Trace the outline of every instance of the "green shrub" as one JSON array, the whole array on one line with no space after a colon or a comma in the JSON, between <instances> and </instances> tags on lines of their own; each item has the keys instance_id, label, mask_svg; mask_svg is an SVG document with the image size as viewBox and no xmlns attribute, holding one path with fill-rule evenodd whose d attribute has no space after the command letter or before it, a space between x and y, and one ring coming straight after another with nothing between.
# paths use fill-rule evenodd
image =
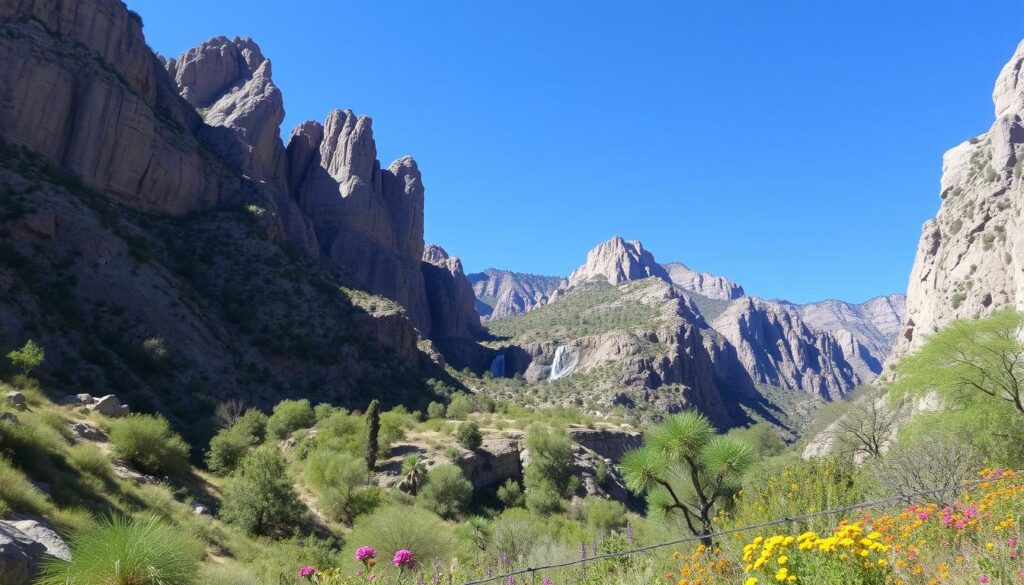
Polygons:
<instances>
[{"instance_id":1,"label":"green shrub","mask_svg":"<svg viewBox=\"0 0 1024 585\"><path fill-rule=\"evenodd\" d=\"M515 562L521 561L529 557L537 543L541 534L540 526L536 517L526 510L517 508L506 510L496 519L490 525L491 537L491 552L494 558L500 558L504 555Z\"/></svg>"},{"instance_id":2,"label":"green shrub","mask_svg":"<svg viewBox=\"0 0 1024 585\"><path fill-rule=\"evenodd\" d=\"M348 410L344 408L335 406L325 403L318 403L314 408L314 413L317 424L336 414L348 415Z\"/></svg>"},{"instance_id":3,"label":"green shrub","mask_svg":"<svg viewBox=\"0 0 1024 585\"><path fill-rule=\"evenodd\" d=\"M350 525L357 516L371 512L380 503L381 493L378 487L370 484L371 476L365 466L365 462L348 453L320 449L311 453L306 461L305 478L306 482L314 491L319 499L320 507L331 517Z\"/></svg>"},{"instance_id":4,"label":"green shrub","mask_svg":"<svg viewBox=\"0 0 1024 585\"><path fill-rule=\"evenodd\" d=\"M447 417L451 419L462 420L466 419L473 410L473 406L470 400L465 394L457 393L452 398L446 410Z\"/></svg>"},{"instance_id":5,"label":"green shrub","mask_svg":"<svg viewBox=\"0 0 1024 585\"><path fill-rule=\"evenodd\" d=\"M446 519L452 519L457 517L465 511L471 500L473 489L472 484L465 478L461 469L455 465L443 464L432 469L428 472L426 485L421 489L417 497L417 502L425 508Z\"/></svg>"},{"instance_id":6,"label":"green shrub","mask_svg":"<svg viewBox=\"0 0 1024 585\"><path fill-rule=\"evenodd\" d=\"M536 423L527 430L526 445L530 455L530 460L524 472L524 481L526 488L525 504L535 514L551 514L561 511L561 498L569 489L572 478L572 458L571 443L564 429L554 430Z\"/></svg>"},{"instance_id":7,"label":"green shrub","mask_svg":"<svg viewBox=\"0 0 1024 585\"><path fill-rule=\"evenodd\" d=\"M358 569L362 566L354 560L354 553L359 546L368 545L375 546L380 561L377 571L390 571L389 562L396 550L405 549L412 552L418 564L428 568L435 559L443 563L449 562L452 556L453 544L450 528L433 513L420 508L397 505L380 507L372 514L359 518L353 531L348 538L344 556L351 569Z\"/></svg>"},{"instance_id":8,"label":"green shrub","mask_svg":"<svg viewBox=\"0 0 1024 585\"><path fill-rule=\"evenodd\" d=\"M113 469L110 461L105 453L93 443L85 442L81 442L72 446L68 451L68 458L71 463L80 470L101 479L108 479L112 477Z\"/></svg>"},{"instance_id":9,"label":"green shrub","mask_svg":"<svg viewBox=\"0 0 1024 585\"><path fill-rule=\"evenodd\" d=\"M211 440L210 447L206 457L207 466L212 472L220 474L229 474L235 469L240 461L251 448L261 443L265 437L267 417L258 411L250 410L243 414L230 428L220 430Z\"/></svg>"},{"instance_id":10,"label":"green shrub","mask_svg":"<svg viewBox=\"0 0 1024 585\"><path fill-rule=\"evenodd\" d=\"M521 507L525 505L525 501L523 491L521 485L513 479L509 479L497 489L497 499L505 506L509 508L516 507Z\"/></svg>"},{"instance_id":11,"label":"green shrub","mask_svg":"<svg viewBox=\"0 0 1024 585\"><path fill-rule=\"evenodd\" d=\"M427 410L427 415L429 419L444 419L448 411L443 403L433 401L429 403Z\"/></svg>"},{"instance_id":12,"label":"green shrub","mask_svg":"<svg viewBox=\"0 0 1024 585\"><path fill-rule=\"evenodd\" d=\"M172 431L166 419L159 415L158 416L135 414L116 420L111 425L110 439L116 454L138 470L146 473L170 475L182 474L189 469L188 455L189 447L181 437Z\"/></svg>"},{"instance_id":13,"label":"green shrub","mask_svg":"<svg viewBox=\"0 0 1024 585\"><path fill-rule=\"evenodd\" d=\"M380 449L379 438L381 424L380 420L379 403L376 399L369 404L365 418L366 433L365 454L364 456L367 469L374 470Z\"/></svg>"},{"instance_id":14,"label":"green shrub","mask_svg":"<svg viewBox=\"0 0 1024 585\"><path fill-rule=\"evenodd\" d=\"M305 510L293 489L291 481L286 472L284 461L275 447L262 447L251 452L242 459L238 469L225 490L220 517L226 522L236 525L248 534L265 535L278 535L283 533L291 526L298 524Z\"/></svg>"},{"instance_id":15,"label":"green shrub","mask_svg":"<svg viewBox=\"0 0 1024 585\"><path fill-rule=\"evenodd\" d=\"M405 438L406 430L413 428L416 424L416 417L411 414L402 406L399 406L388 412L381 414L380 419L380 427L378 441L378 456L387 456L393 444Z\"/></svg>"},{"instance_id":16,"label":"green shrub","mask_svg":"<svg viewBox=\"0 0 1024 585\"><path fill-rule=\"evenodd\" d=\"M312 427L316 422L315 414L308 399L299 400L284 400L276 405L266 424L266 430L269 437L278 440L285 439L295 431Z\"/></svg>"},{"instance_id":17,"label":"green shrub","mask_svg":"<svg viewBox=\"0 0 1024 585\"><path fill-rule=\"evenodd\" d=\"M581 513L588 527L599 533L607 533L625 527L626 523L626 509L620 502L596 497L588 497L583 500Z\"/></svg>"},{"instance_id":18,"label":"green shrub","mask_svg":"<svg viewBox=\"0 0 1024 585\"><path fill-rule=\"evenodd\" d=\"M313 442L316 447L345 452L362 457L366 450L366 441L367 437L364 424L360 417L343 412L335 412L317 424L318 432Z\"/></svg>"},{"instance_id":19,"label":"green shrub","mask_svg":"<svg viewBox=\"0 0 1024 585\"><path fill-rule=\"evenodd\" d=\"M50 557L45 560L40 585L83 585L92 584L115 585L195 585L199 583L198 574L202 551L188 533L162 523L155 518L133 519L115 517L100 522L94 528L73 534L70 540L73 562L69 563Z\"/></svg>"},{"instance_id":20,"label":"green shrub","mask_svg":"<svg viewBox=\"0 0 1024 585\"><path fill-rule=\"evenodd\" d=\"M477 424L473 422L465 422L460 424L456 432L456 440L461 446L468 450L473 451L480 447L482 440L482 435Z\"/></svg>"},{"instance_id":21,"label":"green shrub","mask_svg":"<svg viewBox=\"0 0 1024 585\"><path fill-rule=\"evenodd\" d=\"M20 425L7 421L0 421L0 453L21 469L37 479L50 479L54 470L54 461L56 454L61 453L66 445L63 436L51 427L40 421L34 413L19 413Z\"/></svg>"},{"instance_id":22,"label":"green shrub","mask_svg":"<svg viewBox=\"0 0 1024 585\"><path fill-rule=\"evenodd\" d=\"M550 482L541 482L534 485L528 485L525 496L525 504L531 513L539 515L548 515L560 513L563 510L562 505L561 495Z\"/></svg>"}]
</instances>

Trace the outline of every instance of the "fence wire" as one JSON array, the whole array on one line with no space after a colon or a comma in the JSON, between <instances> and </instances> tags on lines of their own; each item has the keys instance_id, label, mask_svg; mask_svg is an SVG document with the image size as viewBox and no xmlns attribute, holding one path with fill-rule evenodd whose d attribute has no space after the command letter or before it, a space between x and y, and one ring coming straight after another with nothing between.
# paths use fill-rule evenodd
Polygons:
<instances>
[{"instance_id":1,"label":"fence wire","mask_svg":"<svg viewBox=\"0 0 1024 585\"><path fill-rule=\"evenodd\" d=\"M816 512L778 518L770 521L717 531L704 535L686 537L619 552L599 554L589 557L534 567L528 567L482 579L462 583L462 585L481 585L522 575L535 575L541 571L564 568L602 560L627 557L648 552L666 547L709 539L785 524L858 510L905 502L912 503L912 499L918 497L958 491L987 483L1002 481L1015 476L1005 476L996 478L974 480L956 485L908 493L875 500L871 500L849 505Z\"/></svg>"}]
</instances>

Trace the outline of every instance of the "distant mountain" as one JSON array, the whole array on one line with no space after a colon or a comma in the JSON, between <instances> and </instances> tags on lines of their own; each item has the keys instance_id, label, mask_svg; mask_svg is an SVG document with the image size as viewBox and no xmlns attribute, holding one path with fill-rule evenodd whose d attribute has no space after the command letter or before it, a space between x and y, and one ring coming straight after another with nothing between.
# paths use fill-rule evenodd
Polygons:
<instances>
[{"instance_id":1,"label":"distant mountain","mask_svg":"<svg viewBox=\"0 0 1024 585\"><path fill-rule=\"evenodd\" d=\"M467 278L476 295L476 308L482 318L501 319L529 311L547 302L549 295L566 282L565 278L554 276L545 276L488 268L482 272L468 274Z\"/></svg>"},{"instance_id":2,"label":"distant mountain","mask_svg":"<svg viewBox=\"0 0 1024 585\"><path fill-rule=\"evenodd\" d=\"M672 283L688 291L694 292L708 298L718 300L730 300L742 297L745 293L743 287L727 278L706 272L697 272L678 262L673 262L662 265Z\"/></svg>"}]
</instances>

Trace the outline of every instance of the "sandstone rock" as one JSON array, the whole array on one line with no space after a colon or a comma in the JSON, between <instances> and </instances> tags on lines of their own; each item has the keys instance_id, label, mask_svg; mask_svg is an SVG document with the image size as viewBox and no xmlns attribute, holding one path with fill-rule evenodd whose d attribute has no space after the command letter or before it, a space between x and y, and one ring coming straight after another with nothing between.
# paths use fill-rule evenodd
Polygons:
<instances>
[{"instance_id":1,"label":"sandstone rock","mask_svg":"<svg viewBox=\"0 0 1024 585\"><path fill-rule=\"evenodd\" d=\"M617 236L593 248L588 254L586 263L569 276L569 286L576 286L597 278L602 279L613 285L629 281L652 277L656 277L668 282L670 281L667 271L656 262L652 254L643 248L639 241L627 241Z\"/></svg>"},{"instance_id":2,"label":"sandstone rock","mask_svg":"<svg viewBox=\"0 0 1024 585\"><path fill-rule=\"evenodd\" d=\"M527 312L548 302L550 295L557 289L566 285L567 281L561 277L518 273L490 268L478 273L466 275L477 297L476 308L482 318L501 319Z\"/></svg>"},{"instance_id":3,"label":"sandstone rock","mask_svg":"<svg viewBox=\"0 0 1024 585\"><path fill-rule=\"evenodd\" d=\"M617 463L627 451L641 447L643 443L643 436L639 433L607 428L598 429L580 428L570 428L568 431L569 439L613 463Z\"/></svg>"},{"instance_id":4,"label":"sandstone rock","mask_svg":"<svg viewBox=\"0 0 1024 585\"><path fill-rule=\"evenodd\" d=\"M129 413L129 407L122 404L116 396L111 394L99 398L93 403L87 406L88 409L108 417L117 418L125 416Z\"/></svg>"},{"instance_id":5,"label":"sandstone rock","mask_svg":"<svg viewBox=\"0 0 1024 585\"><path fill-rule=\"evenodd\" d=\"M662 265L668 275L669 281L685 290L694 292L708 298L720 300L732 300L745 295L744 289L738 284L724 277L705 272L697 272L680 263L673 262Z\"/></svg>"},{"instance_id":6,"label":"sandstone rock","mask_svg":"<svg viewBox=\"0 0 1024 585\"><path fill-rule=\"evenodd\" d=\"M8 391L5 396L5 402L7 406L15 409L16 410L23 411L27 409L27 400L23 393L19 391Z\"/></svg>"},{"instance_id":7,"label":"sandstone rock","mask_svg":"<svg viewBox=\"0 0 1024 585\"><path fill-rule=\"evenodd\" d=\"M480 448L457 459L454 463L460 467L466 477L473 485L474 489L478 489L503 483L509 479L522 479L521 442L517 439L490 436L484 438Z\"/></svg>"},{"instance_id":8,"label":"sandstone rock","mask_svg":"<svg viewBox=\"0 0 1024 585\"><path fill-rule=\"evenodd\" d=\"M436 340L441 340L454 337L459 338L471 337L477 334L481 328L479 316L475 309L475 295L464 273L461 261L456 257L451 257L440 247L432 244L424 249L422 267L426 293L431 311L431 337Z\"/></svg>"},{"instance_id":9,"label":"sandstone rock","mask_svg":"<svg viewBox=\"0 0 1024 585\"><path fill-rule=\"evenodd\" d=\"M1021 81L1024 47L1023 41L997 78L993 95L996 119L989 131L951 149L944 156L940 188L941 206L935 218L924 224L907 290L907 309L902 331L894 350L893 360L919 347L927 337L955 319L983 317L1005 306L1024 310L1024 280L1021 269L1024 264L1024 228L1021 221L1024 186L1021 170L1024 166L1024 85Z\"/></svg>"}]
</instances>

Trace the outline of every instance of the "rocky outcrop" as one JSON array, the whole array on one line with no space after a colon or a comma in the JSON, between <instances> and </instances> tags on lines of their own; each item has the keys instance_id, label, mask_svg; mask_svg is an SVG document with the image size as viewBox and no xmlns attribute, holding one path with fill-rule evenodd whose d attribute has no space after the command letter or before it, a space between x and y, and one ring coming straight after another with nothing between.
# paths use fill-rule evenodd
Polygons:
<instances>
[{"instance_id":1,"label":"rocky outcrop","mask_svg":"<svg viewBox=\"0 0 1024 585\"><path fill-rule=\"evenodd\" d=\"M280 125L284 117L283 96L272 80L270 60L264 57L258 45L250 39L216 37L163 64L181 96L201 114L205 122L199 133L207 146L234 164L266 191L268 201L273 203L272 214L278 217L283 231L281 237L298 248L315 255L318 251L312 223L300 211L288 189L286 155L280 136Z\"/></svg>"},{"instance_id":2,"label":"rocky outcrop","mask_svg":"<svg viewBox=\"0 0 1024 585\"><path fill-rule=\"evenodd\" d=\"M461 261L456 257L450 257L444 249L432 244L424 249L422 267L428 300L431 312L430 316L432 324L431 337L440 340L450 338L469 338L479 333L481 327L479 316L474 307L475 296L463 270Z\"/></svg>"},{"instance_id":3,"label":"rocky outcrop","mask_svg":"<svg viewBox=\"0 0 1024 585\"><path fill-rule=\"evenodd\" d=\"M570 440L590 450L614 463L618 463L626 452L640 448L643 443L643 436L639 433L608 428L600 428L596 429L575 427L568 430Z\"/></svg>"},{"instance_id":4,"label":"rocky outcrop","mask_svg":"<svg viewBox=\"0 0 1024 585\"><path fill-rule=\"evenodd\" d=\"M813 330L804 323L796 311L780 303L765 301L755 297L745 297L730 304L710 325L736 347L737 357L755 382L819 395L827 399L838 398L864 381L858 375L835 338L826 333Z\"/></svg>"},{"instance_id":5,"label":"rocky outcrop","mask_svg":"<svg viewBox=\"0 0 1024 585\"><path fill-rule=\"evenodd\" d=\"M50 556L66 561L71 561L71 552L65 542L51 529L36 520L21 520L17 521L0 521L0 581L5 585L30 585L37 573L45 557Z\"/></svg>"},{"instance_id":6,"label":"rocky outcrop","mask_svg":"<svg viewBox=\"0 0 1024 585\"><path fill-rule=\"evenodd\" d=\"M959 145L944 154L940 189L941 205L936 217L924 224L907 290L907 314L893 355L897 357L920 346L926 337L955 319L985 316L1003 307L1024 308L1024 280L1021 269L1024 264L1024 230L1022 208L1024 201L1024 120L1024 45L1023 41L998 76L993 93L996 120L988 131Z\"/></svg>"},{"instance_id":7,"label":"rocky outcrop","mask_svg":"<svg viewBox=\"0 0 1024 585\"><path fill-rule=\"evenodd\" d=\"M294 130L287 149L292 192L300 207L313 223L321 249L340 267L349 273L369 291L390 298L404 307L416 328L425 335L431 335L430 312L422 273L424 188L417 164L410 156L399 159L383 170L377 158L371 118L357 115L348 110L335 110L329 114L324 124L305 122Z\"/></svg>"},{"instance_id":8,"label":"rocky outcrop","mask_svg":"<svg viewBox=\"0 0 1024 585\"><path fill-rule=\"evenodd\" d=\"M668 273L638 241L627 241L617 236L599 245L588 252L586 263L573 272L569 279L569 287L581 285L593 279L602 279L613 285L629 281L652 277L656 277L668 282L670 281Z\"/></svg>"},{"instance_id":9,"label":"rocky outcrop","mask_svg":"<svg viewBox=\"0 0 1024 585\"><path fill-rule=\"evenodd\" d=\"M485 438L478 449L462 455L453 462L462 469L465 476L472 484L475 490L501 484L508 480L522 480L523 472L520 456L522 449L522 441L518 438L496 437L491 436Z\"/></svg>"},{"instance_id":10,"label":"rocky outcrop","mask_svg":"<svg viewBox=\"0 0 1024 585\"><path fill-rule=\"evenodd\" d=\"M490 268L482 272L469 274L467 278L472 286L477 299L476 308L481 317L491 319L501 319L527 312L546 303L554 291L567 283L563 277L528 274Z\"/></svg>"},{"instance_id":11,"label":"rocky outcrop","mask_svg":"<svg viewBox=\"0 0 1024 585\"><path fill-rule=\"evenodd\" d=\"M200 117L183 101L146 44L140 24L118 0L4 0L0 2L0 92L0 125L6 142L31 149L56 166L79 177L86 185L137 208L179 215L225 203L241 203L243 181L230 175L219 163L203 156L194 133L201 125Z\"/></svg>"},{"instance_id":12,"label":"rocky outcrop","mask_svg":"<svg viewBox=\"0 0 1024 585\"><path fill-rule=\"evenodd\" d=\"M687 291L693 292L712 299L723 300L732 300L745 295L744 289L738 284L725 277L706 272L697 272L680 263L668 263L662 265L672 283Z\"/></svg>"}]
</instances>

